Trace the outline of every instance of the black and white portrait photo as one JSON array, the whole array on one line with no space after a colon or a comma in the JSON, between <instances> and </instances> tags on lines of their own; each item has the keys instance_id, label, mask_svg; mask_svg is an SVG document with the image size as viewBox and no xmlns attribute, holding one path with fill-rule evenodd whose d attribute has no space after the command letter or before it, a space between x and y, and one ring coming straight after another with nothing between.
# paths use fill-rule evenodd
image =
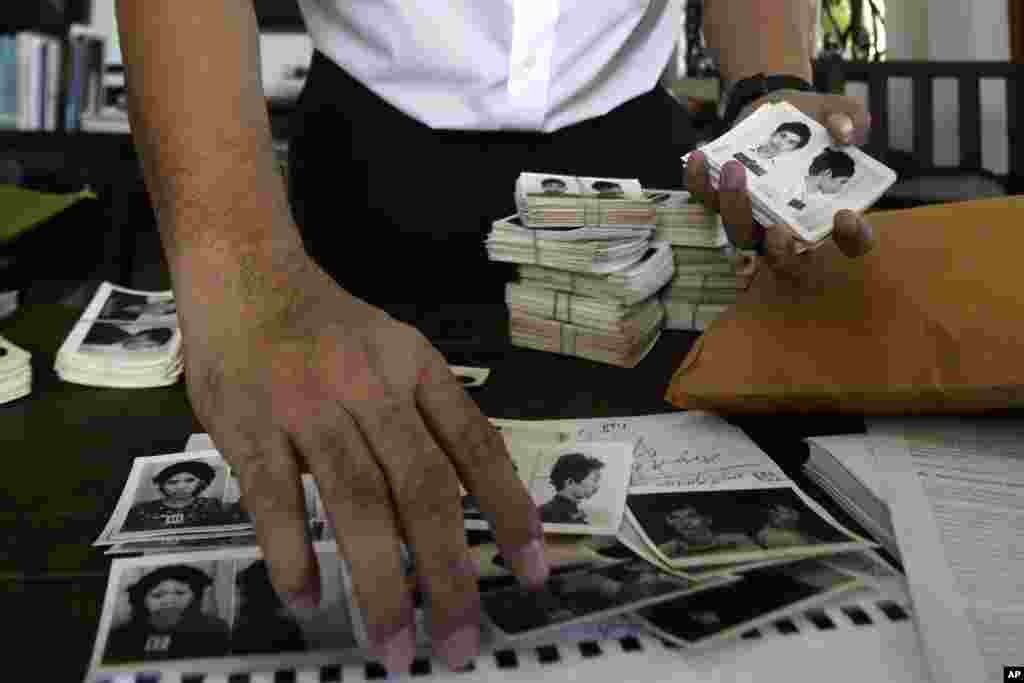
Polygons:
<instances>
[{"instance_id":1,"label":"black and white portrait photo","mask_svg":"<svg viewBox=\"0 0 1024 683\"><path fill-rule=\"evenodd\" d=\"M142 469L133 503L125 516L122 532L163 531L236 524L245 524L250 522L237 501L225 500L228 467L218 459L197 458L182 460L168 464L151 462Z\"/></svg>"},{"instance_id":2,"label":"black and white portrait photo","mask_svg":"<svg viewBox=\"0 0 1024 683\"><path fill-rule=\"evenodd\" d=\"M599 489L604 464L600 459L580 453L572 452L561 454L550 472L549 479L555 493L549 501L540 506L539 511L542 522L560 524L587 524L588 520L585 512L580 508L579 503L593 497Z\"/></svg>"},{"instance_id":3,"label":"black and white portrait photo","mask_svg":"<svg viewBox=\"0 0 1024 683\"><path fill-rule=\"evenodd\" d=\"M320 581L320 600L316 607L290 608L273 588L267 565L256 547L249 547L155 555L116 560L111 568L91 669L144 663L147 671L179 670L189 660L204 660L202 671L265 670L268 661L277 666L296 666L319 651L354 658L364 637L352 607L350 582L335 549L316 551Z\"/></svg>"},{"instance_id":4,"label":"black and white portrait photo","mask_svg":"<svg viewBox=\"0 0 1024 683\"><path fill-rule=\"evenodd\" d=\"M778 159L807 145L811 137L811 130L805 123L798 121L789 121L779 125L764 141L733 154L733 158L743 164L747 170L757 176L763 176L776 168Z\"/></svg>"},{"instance_id":5,"label":"black and white portrait photo","mask_svg":"<svg viewBox=\"0 0 1024 683\"><path fill-rule=\"evenodd\" d=\"M557 177L546 177L540 181L541 188L544 194L555 195L564 194L567 192L568 186L565 180Z\"/></svg>"},{"instance_id":6,"label":"black and white portrait photo","mask_svg":"<svg viewBox=\"0 0 1024 683\"><path fill-rule=\"evenodd\" d=\"M230 652L229 595L225 581L230 581L232 563L227 560L197 563L174 563L148 570L126 571L123 575L111 628L104 652L104 661L112 663L226 656Z\"/></svg>"},{"instance_id":7,"label":"black and white portrait photo","mask_svg":"<svg viewBox=\"0 0 1024 683\"><path fill-rule=\"evenodd\" d=\"M590 184L591 189L597 192L599 198L620 198L624 197L624 191L620 183L607 180L598 180Z\"/></svg>"},{"instance_id":8,"label":"black and white portrait photo","mask_svg":"<svg viewBox=\"0 0 1024 683\"><path fill-rule=\"evenodd\" d=\"M864 540L821 516L790 487L632 494L627 503L642 532L658 552L675 566L700 564L711 556L732 556L737 561L762 557L798 554L811 554L837 544L865 544Z\"/></svg>"},{"instance_id":9,"label":"black and white portrait photo","mask_svg":"<svg viewBox=\"0 0 1024 683\"><path fill-rule=\"evenodd\" d=\"M663 600L668 600L700 588L697 583L662 572L643 560L632 560L601 567L552 575L542 590L534 591L518 586L481 595L482 604L491 622L506 635L519 637L566 624L602 618Z\"/></svg>"},{"instance_id":10,"label":"black and white portrait photo","mask_svg":"<svg viewBox=\"0 0 1024 683\"><path fill-rule=\"evenodd\" d=\"M169 296L160 294L128 292L113 288L100 310L97 319L109 321L139 322L145 319L162 319L175 316L177 311L175 300Z\"/></svg>"},{"instance_id":11,"label":"black and white portrait photo","mask_svg":"<svg viewBox=\"0 0 1024 683\"><path fill-rule=\"evenodd\" d=\"M167 347L174 336L175 331L173 327L160 325L148 327L140 326L134 323L121 323L97 321L92 323L79 348L80 353L105 354L135 354L141 352L160 351Z\"/></svg>"},{"instance_id":12,"label":"black and white portrait photo","mask_svg":"<svg viewBox=\"0 0 1024 683\"><path fill-rule=\"evenodd\" d=\"M862 583L860 579L815 560L803 560L783 565L750 570L737 582L640 609L637 613L657 634L679 645L692 647L735 636L749 629L773 620L784 610L803 609L839 593L859 587Z\"/></svg>"},{"instance_id":13,"label":"black and white portrait photo","mask_svg":"<svg viewBox=\"0 0 1024 683\"><path fill-rule=\"evenodd\" d=\"M563 533L615 534L621 519L633 458L634 442L578 442L572 445L558 446L538 445L525 453L514 453L513 458L527 486L531 497L536 505L546 532Z\"/></svg>"},{"instance_id":14,"label":"black and white portrait photo","mask_svg":"<svg viewBox=\"0 0 1024 683\"><path fill-rule=\"evenodd\" d=\"M811 203L817 201L826 201L831 197L840 194L853 177L855 172L855 163L852 157L844 151L833 148L827 148L812 160L802 184L798 186L788 206L801 211Z\"/></svg>"}]
</instances>

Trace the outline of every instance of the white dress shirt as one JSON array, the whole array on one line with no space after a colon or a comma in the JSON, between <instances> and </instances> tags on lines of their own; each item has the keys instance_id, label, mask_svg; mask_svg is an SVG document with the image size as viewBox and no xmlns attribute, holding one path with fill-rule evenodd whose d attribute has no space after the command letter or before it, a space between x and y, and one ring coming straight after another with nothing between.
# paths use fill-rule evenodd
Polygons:
<instances>
[{"instance_id":1,"label":"white dress shirt","mask_svg":"<svg viewBox=\"0 0 1024 683\"><path fill-rule=\"evenodd\" d=\"M380 97L412 117L435 129L552 131L603 114L654 87L674 53L682 18L682 0L298 0L315 47Z\"/></svg>"}]
</instances>

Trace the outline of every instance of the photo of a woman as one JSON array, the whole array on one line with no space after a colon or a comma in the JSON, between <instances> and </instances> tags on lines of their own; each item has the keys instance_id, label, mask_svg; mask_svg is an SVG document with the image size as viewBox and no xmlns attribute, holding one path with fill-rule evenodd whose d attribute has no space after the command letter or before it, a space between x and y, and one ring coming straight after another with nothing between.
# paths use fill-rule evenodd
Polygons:
<instances>
[{"instance_id":1,"label":"photo of a woman","mask_svg":"<svg viewBox=\"0 0 1024 683\"><path fill-rule=\"evenodd\" d=\"M224 656L229 650L229 628L225 620L215 615L205 613L202 608L203 598L213 581L205 571L188 565L176 564L161 567L145 575L127 589L128 600L131 610L130 620L112 629L106 645L104 659L109 662L144 661Z\"/></svg>"},{"instance_id":2,"label":"photo of a woman","mask_svg":"<svg viewBox=\"0 0 1024 683\"><path fill-rule=\"evenodd\" d=\"M191 460L172 464L159 471L152 479L155 489L161 494L159 499L136 503L128 512L122 530L128 532L165 530L189 527L245 523L249 521L238 505L226 505L219 499L202 495L215 479L217 472L214 467L201 460Z\"/></svg>"}]
</instances>

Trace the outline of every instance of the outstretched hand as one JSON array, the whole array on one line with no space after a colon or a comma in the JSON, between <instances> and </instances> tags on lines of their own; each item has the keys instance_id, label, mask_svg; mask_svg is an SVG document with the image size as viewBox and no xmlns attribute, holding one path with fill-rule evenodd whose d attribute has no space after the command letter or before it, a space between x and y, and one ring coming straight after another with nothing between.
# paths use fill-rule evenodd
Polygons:
<instances>
[{"instance_id":1,"label":"outstretched hand","mask_svg":"<svg viewBox=\"0 0 1024 683\"><path fill-rule=\"evenodd\" d=\"M186 376L192 405L222 454L239 475L244 505L252 519L275 586L293 608L313 608L320 600L320 582L307 528L300 472L306 467L316 478L342 554L350 566L356 599L365 614L373 653L392 672L408 671L414 654L413 589L402 575L401 542L415 553L419 584L429 602L436 653L456 669L476 654L479 641L480 605L475 567L466 544L458 481L473 493L494 525L502 554L522 581L539 587L548 577L539 516L514 468L503 441L449 369L444 357L416 330L345 292L299 248L253 263L230 255L228 267L203 267L183 273L177 288L187 363Z\"/></svg>"}]
</instances>

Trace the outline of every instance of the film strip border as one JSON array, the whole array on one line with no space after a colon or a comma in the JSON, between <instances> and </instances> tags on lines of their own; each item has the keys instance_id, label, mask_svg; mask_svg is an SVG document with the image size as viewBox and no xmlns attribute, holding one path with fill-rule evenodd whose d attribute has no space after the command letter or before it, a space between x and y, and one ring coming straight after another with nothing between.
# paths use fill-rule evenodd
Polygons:
<instances>
[{"instance_id":1,"label":"film strip border","mask_svg":"<svg viewBox=\"0 0 1024 683\"><path fill-rule=\"evenodd\" d=\"M609 639L554 643L519 649L500 649L480 656L457 674L460 680L492 680L495 673L527 669L547 668L568 664L581 658L591 660L612 656L643 655L653 650L683 650L677 645L643 632ZM360 664L323 666L316 669L284 669L268 672L223 674L143 672L100 675L87 683L340 683L344 681L388 681L387 671L375 661ZM813 608L792 616L778 619L768 626L748 630L741 634L742 640L759 640L764 638L793 636L809 631L832 631L848 628L870 628L885 622L904 622L910 619L910 605L892 600L881 599L868 602L856 602L834 608ZM443 664L424 657L413 661L409 676L419 680L437 680L453 676Z\"/></svg>"}]
</instances>

